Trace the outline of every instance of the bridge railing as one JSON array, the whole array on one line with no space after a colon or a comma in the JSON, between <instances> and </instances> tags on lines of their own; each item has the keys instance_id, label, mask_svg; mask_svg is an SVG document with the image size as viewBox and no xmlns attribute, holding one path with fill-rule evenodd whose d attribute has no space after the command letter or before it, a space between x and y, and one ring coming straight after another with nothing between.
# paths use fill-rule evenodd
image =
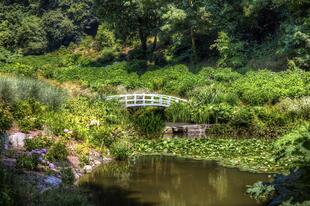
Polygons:
<instances>
[{"instance_id":1,"label":"bridge railing","mask_svg":"<svg viewBox=\"0 0 310 206\"><path fill-rule=\"evenodd\" d=\"M120 95L108 96L104 99L108 100L112 100L114 99L120 101L120 102L125 104L126 107L137 107L150 106L154 106L169 107L171 104L176 103L182 102L186 102L188 101L177 97L175 97L166 95L156 94L127 94L123 95Z\"/></svg>"}]
</instances>

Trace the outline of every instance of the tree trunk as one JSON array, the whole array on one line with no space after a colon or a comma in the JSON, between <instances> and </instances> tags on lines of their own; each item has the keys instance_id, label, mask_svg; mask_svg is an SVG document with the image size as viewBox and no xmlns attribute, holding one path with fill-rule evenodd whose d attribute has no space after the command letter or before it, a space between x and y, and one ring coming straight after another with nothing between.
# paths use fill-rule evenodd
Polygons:
<instances>
[{"instance_id":1,"label":"tree trunk","mask_svg":"<svg viewBox=\"0 0 310 206\"><path fill-rule=\"evenodd\" d=\"M156 33L155 37L152 48L152 52L154 52L156 50L158 38Z\"/></svg>"},{"instance_id":2,"label":"tree trunk","mask_svg":"<svg viewBox=\"0 0 310 206\"><path fill-rule=\"evenodd\" d=\"M197 63L197 59L198 59L196 50L195 35L193 27L191 27L191 36L192 52L192 63L195 64Z\"/></svg>"},{"instance_id":3,"label":"tree trunk","mask_svg":"<svg viewBox=\"0 0 310 206\"><path fill-rule=\"evenodd\" d=\"M193 64L196 64L197 62L197 58L198 60L196 49L195 34L194 30L193 25L191 25L190 32L191 38L192 56L191 60ZM193 8L193 4L192 0L188 0L189 5L192 9Z\"/></svg>"},{"instance_id":4,"label":"tree trunk","mask_svg":"<svg viewBox=\"0 0 310 206\"><path fill-rule=\"evenodd\" d=\"M147 36L144 32L140 30L139 32L139 36L141 44L141 48L146 55L147 47Z\"/></svg>"}]
</instances>

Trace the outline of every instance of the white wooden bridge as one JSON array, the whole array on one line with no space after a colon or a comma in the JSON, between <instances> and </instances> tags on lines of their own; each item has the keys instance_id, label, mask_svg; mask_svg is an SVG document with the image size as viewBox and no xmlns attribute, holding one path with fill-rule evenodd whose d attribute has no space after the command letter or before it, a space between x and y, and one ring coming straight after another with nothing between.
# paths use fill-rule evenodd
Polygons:
<instances>
[{"instance_id":1,"label":"white wooden bridge","mask_svg":"<svg viewBox=\"0 0 310 206\"><path fill-rule=\"evenodd\" d=\"M104 98L107 100L117 100L125 104L126 107L139 107L152 106L165 107L169 107L171 104L176 103L187 102L187 100L172 96L165 95L159 94L126 94L124 95L120 95L108 96Z\"/></svg>"}]
</instances>

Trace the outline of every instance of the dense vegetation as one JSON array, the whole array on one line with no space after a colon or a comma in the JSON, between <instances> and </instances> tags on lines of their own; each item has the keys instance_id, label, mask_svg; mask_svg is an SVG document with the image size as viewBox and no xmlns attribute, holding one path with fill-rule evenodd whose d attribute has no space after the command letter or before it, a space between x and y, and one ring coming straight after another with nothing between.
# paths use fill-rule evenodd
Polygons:
<instances>
[{"instance_id":1,"label":"dense vegetation","mask_svg":"<svg viewBox=\"0 0 310 206\"><path fill-rule=\"evenodd\" d=\"M21 1L3 0L0 4L0 41L2 61L6 61L7 51L25 54L42 54L73 43L80 42L83 36L87 35L96 36L89 46L93 46L93 50L87 53L94 60L101 62L110 61L114 59L122 59L147 61L160 65L175 62L186 62L197 63L202 61L210 65L239 68L266 68L278 70L286 69L287 60L301 68L309 69L309 2L305 0L292 1L282 0L261 0L257 1L247 0L230 1L226 0L217 1L211 0L185 0L179 1L171 0L167 1L149 0L136 1L128 0L63 0L59 1L25 0Z\"/></svg>"},{"instance_id":2,"label":"dense vegetation","mask_svg":"<svg viewBox=\"0 0 310 206\"><path fill-rule=\"evenodd\" d=\"M104 156L111 156L121 161L133 156L148 154L167 154L202 159L218 160L222 165L262 172L286 172L294 168L309 170L310 114L310 29L309 2L305 0L292 1L286 0L219 0L142 0L138 1L128 0L0 0L0 136L10 129L24 132L43 131L43 136L25 141L25 154L17 157L16 170L12 171L0 164L0 205L26 205L32 202L36 205L90 205L87 194L71 186L74 177L66 162L68 154L77 156L82 166L89 164L89 155L94 149ZM125 93L160 93L181 97L190 101L185 104L175 104L167 108L146 108L126 109L118 102L106 101L105 96ZM64 183L59 189L37 194L31 186L20 189L22 184L28 185L20 176L21 170L37 170L42 167L42 160L62 164L61 174ZM210 139L161 139L166 122L209 124L213 126L206 132ZM46 174L54 173L48 168L43 168ZM309 177L301 181L308 187ZM267 189L261 184L257 184L257 188ZM4 153L1 140L0 154Z\"/></svg>"}]
</instances>

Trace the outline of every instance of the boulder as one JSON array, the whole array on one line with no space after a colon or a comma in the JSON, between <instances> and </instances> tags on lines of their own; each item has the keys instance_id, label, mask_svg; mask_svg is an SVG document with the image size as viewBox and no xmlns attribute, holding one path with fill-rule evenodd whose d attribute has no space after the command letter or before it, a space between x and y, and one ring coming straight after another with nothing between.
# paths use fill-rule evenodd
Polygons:
<instances>
[{"instance_id":1,"label":"boulder","mask_svg":"<svg viewBox=\"0 0 310 206\"><path fill-rule=\"evenodd\" d=\"M76 156L68 156L68 160L73 168L79 168L80 162L78 157Z\"/></svg>"},{"instance_id":2,"label":"boulder","mask_svg":"<svg viewBox=\"0 0 310 206\"><path fill-rule=\"evenodd\" d=\"M61 186L59 185L63 182L62 181L61 179L54 176L50 176L52 175L48 176L44 179L44 183L48 185L49 186L56 187Z\"/></svg>"},{"instance_id":3,"label":"boulder","mask_svg":"<svg viewBox=\"0 0 310 206\"><path fill-rule=\"evenodd\" d=\"M20 132L16 132L18 133L15 133L9 136L9 142L12 146L14 148L20 148L24 147L24 142L26 138L26 134Z\"/></svg>"},{"instance_id":4,"label":"boulder","mask_svg":"<svg viewBox=\"0 0 310 206\"><path fill-rule=\"evenodd\" d=\"M91 173L92 169L92 166L90 165L86 165L86 167L85 165L83 169L85 173Z\"/></svg>"}]
</instances>

